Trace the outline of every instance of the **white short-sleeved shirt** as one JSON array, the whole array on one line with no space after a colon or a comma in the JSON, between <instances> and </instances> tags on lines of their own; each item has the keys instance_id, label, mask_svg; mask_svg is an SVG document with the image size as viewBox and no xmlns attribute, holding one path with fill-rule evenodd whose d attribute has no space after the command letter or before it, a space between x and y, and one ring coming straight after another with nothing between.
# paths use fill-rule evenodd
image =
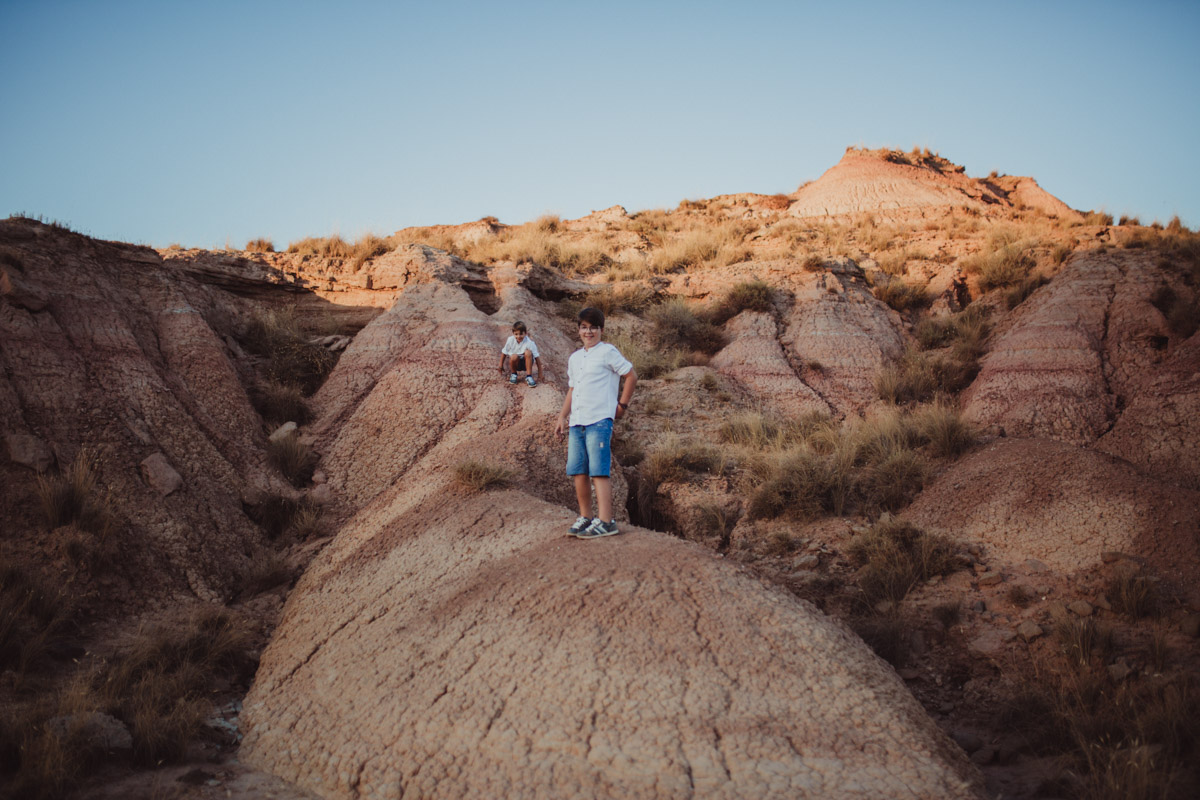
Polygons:
<instances>
[{"instance_id":1,"label":"white short-sleeved shirt","mask_svg":"<svg viewBox=\"0 0 1200 800\"><path fill-rule=\"evenodd\" d=\"M569 422L570 426L589 425L607 418L614 418L618 400L619 378L633 370L633 364L628 360L611 344L601 341L590 349L580 348L569 357L567 370L569 387L573 390Z\"/></svg>"},{"instance_id":2,"label":"white short-sleeved shirt","mask_svg":"<svg viewBox=\"0 0 1200 800\"><path fill-rule=\"evenodd\" d=\"M507 340L502 350L502 355L519 355L524 354L528 349L534 358L539 358L540 354L536 345L530 336L526 335L519 344L514 336L510 335Z\"/></svg>"}]
</instances>

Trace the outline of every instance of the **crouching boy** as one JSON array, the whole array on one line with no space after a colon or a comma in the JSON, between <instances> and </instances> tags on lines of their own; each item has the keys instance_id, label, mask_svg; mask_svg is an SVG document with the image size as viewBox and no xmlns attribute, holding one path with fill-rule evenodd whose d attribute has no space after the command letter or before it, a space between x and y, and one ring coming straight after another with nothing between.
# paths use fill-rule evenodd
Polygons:
<instances>
[{"instance_id":1,"label":"crouching boy","mask_svg":"<svg viewBox=\"0 0 1200 800\"><path fill-rule=\"evenodd\" d=\"M532 338L528 336L526 325L520 320L513 322L512 334L507 340L502 350L499 368L501 374L508 372L509 383L517 384L519 372L526 372L525 382L532 387L542 380L542 366L538 349ZM536 362L537 369L537 380L533 376L533 367Z\"/></svg>"},{"instance_id":2,"label":"crouching boy","mask_svg":"<svg viewBox=\"0 0 1200 800\"><path fill-rule=\"evenodd\" d=\"M612 431L614 420L621 418L627 411L637 380L633 365L612 345L603 341L604 314L596 308L585 308L578 314L578 334L583 346L569 357L567 370L569 387L556 423L556 434L561 438L569 427L567 466L567 474L573 476L580 516L569 530L570 535L587 539L619 534L614 518L610 475ZM591 490L594 485L599 515L591 519Z\"/></svg>"}]
</instances>

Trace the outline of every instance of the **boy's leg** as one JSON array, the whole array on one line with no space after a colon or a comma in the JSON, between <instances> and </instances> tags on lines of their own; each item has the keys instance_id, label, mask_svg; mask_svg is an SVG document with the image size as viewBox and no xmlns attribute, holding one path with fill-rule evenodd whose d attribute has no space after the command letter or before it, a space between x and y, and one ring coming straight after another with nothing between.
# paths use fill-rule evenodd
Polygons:
<instances>
[{"instance_id":1,"label":"boy's leg","mask_svg":"<svg viewBox=\"0 0 1200 800\"><path fill-rule=\"evenodd\" d=\"M580 517L591 518L591 488L589 482L587 452L585 441L584 430L582 426L571 426L568 432L567 474L572 477L576 493Z\"/></svg>"},{"instance_id":2,"label":"boy's leg","mask_svg":"<svg viewBox=\"0 0 1200 800\"><path fill-rule=\"evenodd\" d=\"M530 375L534 374L533 373L532 366L532 355L530 350L526 350L524 354L524 362L525 372Z\"/></svg>"},{"instance_id":3,"label":"boy's leg","mask_svg":"<svg viewBox=\"0 0 1200 800\"><path fill-rule=\"evenodd\" d=\"M574 481L580 517L591 517L591 487L589 483L589 477L585 474L574 475ZM609 495L609 504L611 508L611 489ZM599 487L597 487L597 493L599 496Z\"/></svg>"},{"instance_id":4,"label":"boy's leg","mask_svg":"<svg viewBox=\"0 0 1200 800\"><path fill-rule=\"evenodd\" d=\"M608 522L614 520L612 504L612 486L610 477L595 477L591 479L595 488L598 510L598 515L601 520Z\"/></svg>"}]
</instances>

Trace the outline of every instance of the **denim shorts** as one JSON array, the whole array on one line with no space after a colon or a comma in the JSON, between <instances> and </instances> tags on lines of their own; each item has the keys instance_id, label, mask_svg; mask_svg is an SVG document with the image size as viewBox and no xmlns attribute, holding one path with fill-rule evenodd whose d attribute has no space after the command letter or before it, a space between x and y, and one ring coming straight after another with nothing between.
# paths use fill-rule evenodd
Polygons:
<instances>
[{"instance_id":1,"label":"denim shorts","mask_svg":"<svg viewBox=\"0 0 1200 800\"><path fill-rule=\"evenodd\" d=\"M611 460L611 450L610 443L614 419L607 418L586 426L576 425L569 428L566 474L571 475L585 474L593 477L606 477L610 476Z\"/></svg>"}]
</instances>

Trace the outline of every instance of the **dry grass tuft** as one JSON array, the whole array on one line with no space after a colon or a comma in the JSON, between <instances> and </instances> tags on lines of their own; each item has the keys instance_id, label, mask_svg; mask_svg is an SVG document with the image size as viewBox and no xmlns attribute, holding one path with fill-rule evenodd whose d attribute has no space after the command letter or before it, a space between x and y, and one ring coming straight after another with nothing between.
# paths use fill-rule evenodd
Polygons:
<instances>
[{"instance_id":1,"label":"dry grass tuft","mask_svg":"<svg viewBox=\"0 0 1200 800\"><path fill-rule=\"evenodd\" d=\"M302 487L308 483L316 466L316 456L308 445L301 441L297 435L294 434L268 442L267 452L268 460L293 486Z\"/></svg>"},{"instance_id":2,"label":"dry grass tuft","mask_svg":"<svg viewBox=\"0 0 1200 800\"><path fill-rule=\"evenodd\" d=\"M41 664L47 656L51 647L64 631L71 617L71 608L62 592L45 585L33 575L14 566L4 565L0 567L0 669L13 671L14 680L18 686L24 681L28 670Z\"/></svg>"},{"instance_id":3,"label":"dry grass tuft","mask_svg":"<svg viewBox=\"0 0 1200 800\"><path fill-rule=\"evenodd\" d=\"M875 297L895 310L902 312L906 310L928 306L931 300L924 288L911 284L899 279L893 279L884 284L875 286L874 291Z\"/></svg>"},{"instance_id":4,"label":"dry grass tuft","mask_svg":"<svg viewBox=\"0 0 1200 800\"><path fill-rule=\"evenodd\" d=\"M255 387L251 394L251 400L265 422L275 426L291 421L301 425L311 421L312 414L304 396L302 388L298 385L282 383L271 379Z\"/></svg>"},{"instance_id":5,"label":"dry grass tuft","mask_svg":"<svg viewBox=\"0 0 1200 800\"><path fill-rule=\"evenodd\" d=\"M766 283L758 279L747 282L740 282L734 285L715 306L710 314L713 324L722 324L743 311L770 312L774 310L774 290Z\"/></svg>"},{"instance_id":6,"label":"dry grass tuft","mask_svg":"<svg viewBox=\"0 0 1200 800\"><path fill-rule=\"evenodd\" d=\"M95 535L102 540L108 534L114 522L109 500L98 495L97 476L99 456L86 448L79 451L71 465L63 472L48 476L38 476L37 490L44 518L51 529L70 524Z\"/></svg>"},{"instance_id":7,"label":"dry grass tuft","mask_svg":"<svg viewBox=\"0 0 1200 800\"><path fill-rule=\"evenodd\" d=\"M272 381L278 384L300 386L304 394L310 394L317 389L336 363L337 357L322 347L309 343L295 309L288 308L257 313L250 321L242 338L243 344L253 353L266 359L266 371Z\"/></svg>"},{"instance_id":8,"label":"dry grass tuft","mask_svg":"<svg viewBox=\"0 0 1200 800\"><path fill-rule=\"evenodd\" d=\"M248 681L256 662L250 651L253 641L246 622L223 609L206 606L191 615L183 625L155 627L143 630L131 646L103 670L96 683L97 693L107 707L128 725L133 738L135 761L149 765L178 760L201 729L207 708L204 693L215 676Z\"/></svg>"},{"instance_id":9,"label":"dry grass tuft","mask_svg":"<svg viewBox=\"0 0 1200 800\"><path fill-rule=\"evenodd\" d=\"M481 491L491 488L497 488L506 484L515 477L516 471L503 465L476 460L466 460L454 465L454 477L458 484L472 491Z\"/></svg>"},{"instance_id":10,"label":"dry grass tuft","mask_svg":"<svg viewBox=\"0 0 1200 800\"><path fill-rule=\"evenodd\" d=\"M1140 575L1121 574L1110 580L1106 588L1106 594L1115 611L1139 619L1155 615L1159 612L1159 599L1156 583L1150 578Z\"/></svg>"},{"instance_id":11,"label":"dry grass tuft","mask_svg":"<svg viewBox=\"0 0 1200 800\"><path fill-rule=\"evenodd\" d=\"M876 389L880 398L895 404L925 402L934 398L937 393L956 394L968 386L978 372L978 364L932 355L909 349L897 363L884 368L876 378Z\"/></svg>"},{"instance_id":12,"label":"dry grass tuft","mask_svg":"<svg viewBox=\"0 0 1200 800\"><path fill-rule=\"evenodd\" d=\"M858 583L868 605L872 606L884 601L898 605L917 584L934 576L947 574L958 568L962 563L948 539L926 533L910 523L886 515L868 531L855 537L847 549L847 555L863 567L858 574Z\"/></svg>"},{"instance_id":13,"label":"dry grass tuft","mask_svg":"<svg viewBox=\"0 0 1200 800\"><path fill-rule=\"evenodd\" d=\"M1106 659L1113 649L1113 632L1111 628L1097 623L1091 618L1065 620L1056 627L1056 635L1068 660L1080 668L1089 666L1094 656L1098 656L1100 660Z\"/></svg>"},{"instance_id":14,"label":"dry grass tuft","mask_svg":"<svg viewBox=\"0 0 1200 800\"><path fill-rule=\"evenodd\" d=\"M724 334L717 326L703 318L692 309L686 301L680 298L674 298L649 310L647 316L654 326L653 338L659 347L665 349L689 350L711 355L725 346L727 340Z\"/></svg>"},{"instance_id":15,"label":"dry grass tuft","mask_svg":"<svg viewBox=\"0 0 1200 800\"><path fill-rule=\"evenodd\" d=\"M271 253L275 253L275 248L272 240L260 237L247 242L244 250L248 252Z\"/></svg>"}]
</instances>

